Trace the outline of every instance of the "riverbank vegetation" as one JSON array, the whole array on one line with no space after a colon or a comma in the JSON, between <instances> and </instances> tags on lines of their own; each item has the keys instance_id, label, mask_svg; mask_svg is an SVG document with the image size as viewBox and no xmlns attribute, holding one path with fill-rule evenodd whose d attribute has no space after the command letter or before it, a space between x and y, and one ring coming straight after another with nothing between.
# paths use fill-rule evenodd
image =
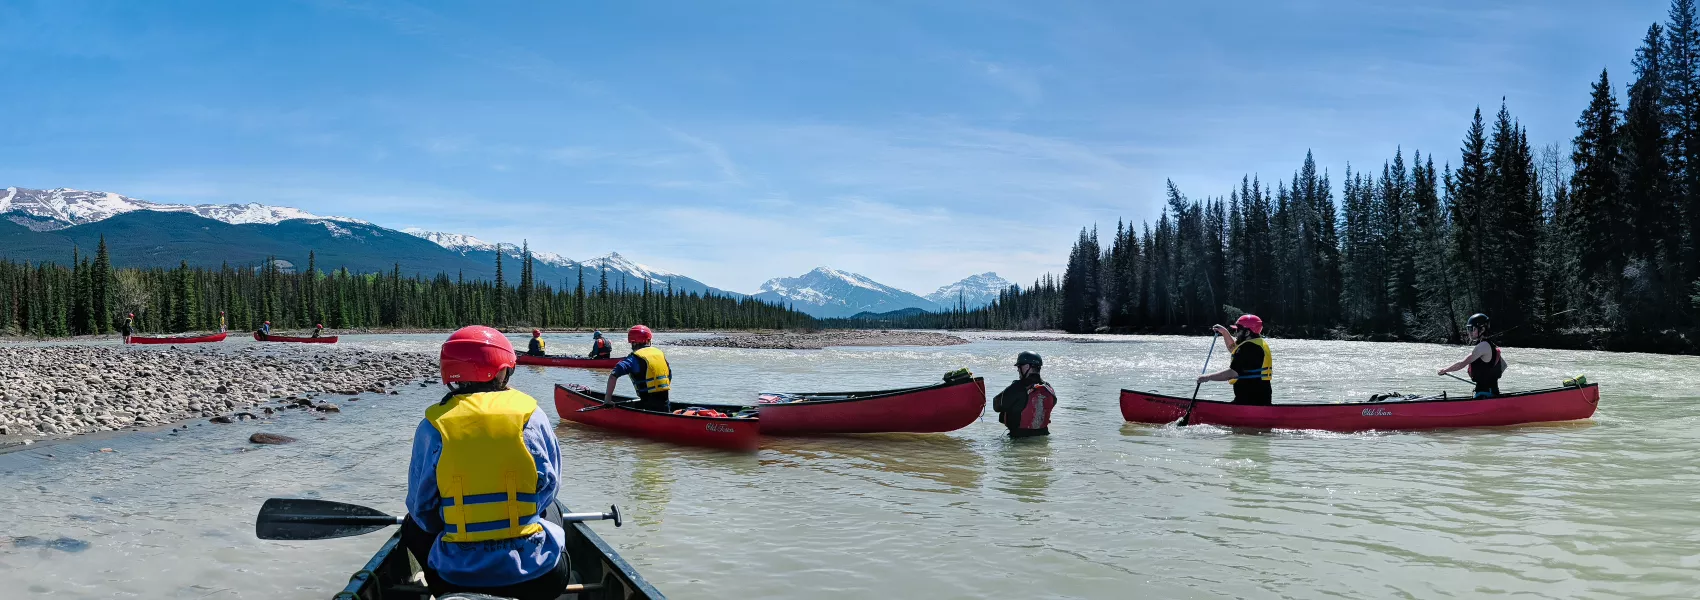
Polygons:
<instances>
[{"instance_id":1,"label":"riverbank vegetation","mask_svg":"<svg viewBox=\"0 0 1700 600\"><path fill-rule=\"evenodd\" d=\"M1635 55L1628 85L1620 90L1604 70L1593 85L1569 144L1532 147L1527 130L1504 104L1490 119L1478 108L1466 126L1458 154L1444 158L1414 149L1397 151L1380 166L1347 165L1337 174L1320 167L1309 153L1291 177L1272 181L1248 174L1221 195L1194 199L1170 183L1165 209L1154 223L1118 223L1106 240L1095 226L1081 231L1061 278L1045 278L1026 290L1010 289L989 307L916 317L876 326L965 327L1091 331L1195 331L1246 312L1262 315L1274 335L1456 342L1468 314L1487 312L1505 341L1538 346L1697 351L1696 326L1700 324L1700 26L1694 0L1675 0L1664 24L1652 24Z\"/></svg>"},{"instance_id":2,"label":"riverbank vegetation","mask_svg":"<svg viewBox=\"0 0 1700 600\"><path fill-rule=\"evenodd\" d=\"M93 257L79 251L69 265L17 263L0 259L0 332L41 337L105 334L118 330L127 313L135 313L139 332L177 332L217 330L222 311L231 330L254 330L267 320L278 330L311 328L317 323L332 328L418 328L451 329L470 324L516 327L589 327L622 328L638 322L659 328L736 329L788 329L812 327L815 321L806 314L750 298L676 292L669 287L611 285L606 272L589 284L581 278L572 289L556 289L532 279L532 260L528 249L522 256L518 286L509 282L498 255L496 281L468 281L461 275L404 276L398 266L389 273L352 273L345 269L321 272L311 254L306 269L297 273L280 267L277 261L215 269L190 268L185 261L176 269L114 269L102 239Z\"/></svg>"}]
</instances>

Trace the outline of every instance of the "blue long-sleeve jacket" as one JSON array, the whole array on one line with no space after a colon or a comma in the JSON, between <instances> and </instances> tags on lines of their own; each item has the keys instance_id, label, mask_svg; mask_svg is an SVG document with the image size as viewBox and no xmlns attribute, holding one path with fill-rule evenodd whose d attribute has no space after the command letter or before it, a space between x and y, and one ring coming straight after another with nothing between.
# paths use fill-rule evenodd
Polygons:
<instances>
[{"instance_id":1,"label":"blue long-sleeve jacket","mask_svg":"<svg viewBox=\"0 0 1700 600\"><path fill-rule=\"evenodd\" d=\"M412 519L424 530L440 536L430 553L428 563L444 580L457 585L471 587L498 587L524 582L542 575L555 567L562 556L564 533L560 526L546 520L542 521L543 531L527 538L468 543L444 543L440 538L445 526L442 520L442 502L436 477L437 463L443 449L441 435L428 420L422 420L416 429L409 472L406 506ZM539 409L532 414L523 431L524 443L535 462L538 479L537 494L539 514L551 505L559 488L561 460L558 442L545 412Z\"/></svg>"}]
</instances>

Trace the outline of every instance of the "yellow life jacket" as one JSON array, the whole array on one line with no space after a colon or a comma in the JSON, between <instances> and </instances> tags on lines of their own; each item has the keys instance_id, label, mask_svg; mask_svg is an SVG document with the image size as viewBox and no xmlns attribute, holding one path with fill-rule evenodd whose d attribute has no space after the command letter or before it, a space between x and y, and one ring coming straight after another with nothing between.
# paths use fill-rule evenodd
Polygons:
<instances>
[{"instance_id":1,"label":"yellow life jacket","mask_svg":"<svg viewBox=\"0 0 1700 600\"><path fill-rule=\"evenodd\" d=\"M527 537L543 530L540 519L536 463L524 443L524 428L537 408L537 401L525 393L514 390L457 395L427 409L426 418L441 435L443 448L436 467L438 491L443 502L441 516L446 528L441 540L449 542L476 542Z\"/></svg>"},{"instance_id":2,"label":"yellow life jacket","mask_svg":"<svg viewBox=\"0 0 1700 600\"><path fill-rule=\"evenodd\" d=\"M640 381L634 373L634 383L638 383L638 390L643 393L655 393L670 390L670 370L663 352L653 347L643 347L632 353L642 359L647 367Z\"/></svg>"},{"instance_id":3,"label":"yellow life jacket","mask_svg":"<svg viewBox=\"0 0 1700 600\"><path fill-rule=\"evenodd\" d=\"M536 345L538 352L545 352L546 348L546 343L544 339L540 337L537 337L532 340Z\"/></svg>"},{"instance_id":4,"label":"yellow life jacket","mask_svg":"<svg viewBox=\"0 0 1700 600\"><path fill-rule=\"evenodd\" d=\"M1264 338L1256 337L1241 342L1235 347L1234 355L1247 345L1255 345L1261 348L1263 352L1262 368L1249 370L1239 374L1229 383L1237 383L1241 380L1247 380L1260 379L1264 381L1272 381L1272 355Z\"/></svg>"}]
</instances>

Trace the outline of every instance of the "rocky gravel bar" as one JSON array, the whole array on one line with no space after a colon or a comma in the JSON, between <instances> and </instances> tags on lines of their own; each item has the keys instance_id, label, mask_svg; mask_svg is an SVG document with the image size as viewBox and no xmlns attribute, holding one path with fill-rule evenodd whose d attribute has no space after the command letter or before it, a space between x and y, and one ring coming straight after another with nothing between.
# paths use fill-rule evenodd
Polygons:
<instances>
[{"instance_id":1,"label":"rocky gravel bar","mask_svg":"<svg viewBox=\"0 0 1700 600\"><path fill-rule=\"evenodd\" d=\"M141 428L200 418L226 423L273 413L273 407L257 407L272 400L283 400L281 407L336 412L339 407L310 399L323 394L393 393L393 389L437 376L435 355L290 345L234 350L188 346L0 346L0 435L7 439L56 438L94 432Z\"/></svg>"},{"instance_id":2,"label":"rocky gravel bar","mask_svg":"<svg viewBox=\"0 0 1700 600\"><path fill-rule=\"evenodd\" d=\"M748 333L730 334L716 337L684 339L664 343L670 345L681 346L756 349L820 349L836 346L949 346L969 343L965 338L936 332L891 330L833 330L808 332Z\"/></svg>"}]
</instances>

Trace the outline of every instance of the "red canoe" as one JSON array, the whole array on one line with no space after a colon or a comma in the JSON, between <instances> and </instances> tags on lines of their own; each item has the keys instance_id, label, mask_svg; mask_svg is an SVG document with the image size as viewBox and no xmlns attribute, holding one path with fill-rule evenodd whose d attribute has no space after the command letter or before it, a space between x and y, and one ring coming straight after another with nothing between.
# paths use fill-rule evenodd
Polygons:
<instances>
[{"instance_id":1,"label":"red canoe","mask_svg":"<svg viewBox=\"0 0 1700 600\"><path fill-rule=\"evenodd\" d=\"M1486 399L1463 398L1330 404L1293 404L1264 406L1238 405L1222 401L1198 400L1188 423L1262 429L1302 429L1347 432L1375 430L1413 430L1447 428L1502 426L1529 423L1587 419L1594 414L1600 397L1597 383L1579 387L1567 387L1508 394ZM1121 411L1126 421L1157 424L1174 422L1185 413L1189 399L1123 389L1120 398Z\"/></svg>"},{"instance_id":2,"label":"red canoe","mask_svg":"<svg viewBox=\"0 0 1700 600\"><path fill-rule=\"evenodd\" d=\"M612 369L623 359L619 358L595 359L579 356L534 356L522 353L518 355L518 364L538 366L603 369Z\"/></svg>"},{"instance_id":3,"label":"red canoe","mask_svg":"<svg viewBox=\"0 0 1700 600\"><path fill-rule=\"evenodd\" d=\"M556 385L555 398L557 411L563 419L638 436L681 444L747 451L755 451L759 445L758 419L753 418L725 418L681 415L641 410L621 404L584 412L579 409L602 405L602 393ZM674 407L692 406L717 410L729 414L748 407L727 405L684 404L675 402ZM616 395L616 403L634 399Z\"/></svg>"},{"instance_id":4,"label":"red canoe","mask_svg":"<svg viewBox=\"0 0 1700 600\"><path fill-rule=\"evenodd\" d=\"M335 343L339 340L337 336L325 336L316 338L312 337L296 337L273 335L269 335L262 338L260 333L256 332L252 335L256 341L265 342L313 343Z\"/></svg>"},{"instance_id":5,"label":"red canoe","mask_svg":"<svg viewBox=\"0 0 1700 600\"><path fill-rule=\"evenodd\" d=\"M765 394L757 406L763 434L798 435L840 433L886 433L890 432L929 433L954 431L971 424L982 414L986 401L985 381L978 377L922 387L879 391L831 393Z\"/></svg>"},{"instance_id":6,"label":"red canoe","mask_svg":"<svg viewBox=\"0 0 1700 600\"><path fill-rule=\"evenodd\" d=\"M153 337L131 336L126 343L133 344L181 344L202 343L223 342L228 334L222 333L188 337Z\"/></svg>"}]
</instances>

